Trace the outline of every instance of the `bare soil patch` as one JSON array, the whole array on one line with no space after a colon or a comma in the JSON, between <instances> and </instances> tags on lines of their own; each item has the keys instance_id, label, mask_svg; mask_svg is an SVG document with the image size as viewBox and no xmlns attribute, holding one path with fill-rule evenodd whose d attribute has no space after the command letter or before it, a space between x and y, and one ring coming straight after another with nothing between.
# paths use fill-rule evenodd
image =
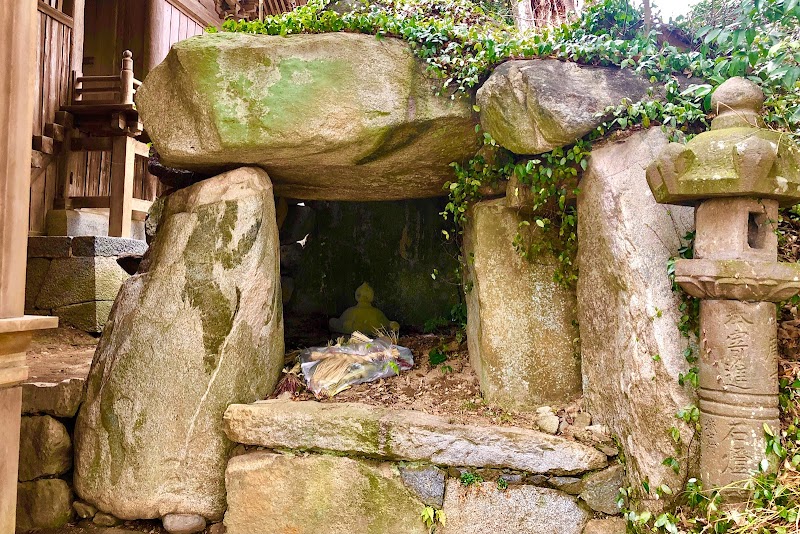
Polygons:
<instances>
[{"instance_id":1,"label":"bare soil patch","mask_svg":"<svg viewBox=\"0 0 800 534\"><path fill-rule=\"evenodd\" d=\"M99 339L85 332L72 328L58 328L50 330L43 330L34 332L31 346L27 353L27 364L29 368L29 382L57 382L70 378L87 378L95 350Z\"/></svg>"}]
</instances>

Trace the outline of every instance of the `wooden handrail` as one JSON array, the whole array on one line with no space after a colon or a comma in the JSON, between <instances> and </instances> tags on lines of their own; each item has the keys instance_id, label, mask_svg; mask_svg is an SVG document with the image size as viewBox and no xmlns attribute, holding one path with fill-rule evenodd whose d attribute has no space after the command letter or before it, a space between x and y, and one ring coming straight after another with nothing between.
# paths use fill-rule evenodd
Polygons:
<instances>
[{"instance_id":1,"label":"wooden handrail","mask_svg":"<svg viewBox=\"0 0 800 534\"><path fill-rule=\"evenodd\" d=\"M42 0L38 0L38 11L39 11L65 25L70 28L74 28L74 22L73 18L54 8Z\"/></svg>"},{"instance_id":2,"label":"wooden handrail","mask_svg":"<svg viewBox=\"0 0 800 534\"><path fill-rule=\"evenodd\" d=\"M120 75L99 75L97 76L82 76L76 77L75 82L85 82L89 83L96 82L120 81Z\"/></svg>"}]
</instances>

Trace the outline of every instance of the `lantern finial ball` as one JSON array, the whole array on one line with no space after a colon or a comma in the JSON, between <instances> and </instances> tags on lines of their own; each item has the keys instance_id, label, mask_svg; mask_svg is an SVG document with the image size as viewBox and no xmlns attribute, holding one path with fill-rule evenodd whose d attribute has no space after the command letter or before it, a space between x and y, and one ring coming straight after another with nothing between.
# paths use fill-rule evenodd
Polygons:
<instances>
[{"instance_id":1,"label":"lantern finial ball","mask_svg":"<svg viewBox=\"0 0 800 534\"><path fill-rule=\"evenodd\" d=\"M715 89L711 99L712 110L718 114L712 123L712 129L749 126L756 127L761 124L761 113L765 98L763 92L759 86L752 81L739 77L735 77L726 81Z\"/></svg>"}]
</instances>

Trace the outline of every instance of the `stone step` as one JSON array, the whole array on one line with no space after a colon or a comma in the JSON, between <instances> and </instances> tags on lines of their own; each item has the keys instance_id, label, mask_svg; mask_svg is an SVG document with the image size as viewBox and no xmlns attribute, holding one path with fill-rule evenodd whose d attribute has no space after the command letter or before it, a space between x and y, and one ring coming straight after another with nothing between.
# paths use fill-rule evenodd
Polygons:
<instances>
[{"instance_id":1,"label":"stone step","mask_svg":"<svg viewBox=\"0 0 800 534\"><path fill-rule=\"evenodd\" d=\"M299 402L276 400L267 400L248 405L232 405L225 411L224 424L226 433L232 441L279 450L323 451L391 460L422 461L439 465L484 468L504 468L539 474L566 475L596 470L607 466L607 456L595 449L574 441L523 428L451 424L444 418L414 411L393 409L356 403L325 404L312 401Z\"/></svg>"}]
</instances>

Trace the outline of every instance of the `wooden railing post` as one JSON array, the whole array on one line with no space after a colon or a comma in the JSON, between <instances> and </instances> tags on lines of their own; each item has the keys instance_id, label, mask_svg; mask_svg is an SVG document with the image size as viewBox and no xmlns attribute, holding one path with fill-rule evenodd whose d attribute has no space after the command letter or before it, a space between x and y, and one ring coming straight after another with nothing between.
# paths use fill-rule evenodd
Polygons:
<instances>
[{"instance_id":1,"label":"wooden railing post","mask_svg":"<svg viewBox=\"0 0 800 534\"><path fill-rule=\"evenodd\" d=\"M114 237L131 237L131 224L135 161L135 138L124 135L113 138L110 195L109 236Z\"/></svg>"},{"instance_id":2,"label":"wooden railing post","mask_svg":"<svg viewBox=\"0 0 800 534\"><path fill-rule=\"evenodd\" d=\"M120 75L121 85L121 104L134 104L134 78L132 52L128 50L123 51L122 70Z\"/></svg>"}]
</instances>

